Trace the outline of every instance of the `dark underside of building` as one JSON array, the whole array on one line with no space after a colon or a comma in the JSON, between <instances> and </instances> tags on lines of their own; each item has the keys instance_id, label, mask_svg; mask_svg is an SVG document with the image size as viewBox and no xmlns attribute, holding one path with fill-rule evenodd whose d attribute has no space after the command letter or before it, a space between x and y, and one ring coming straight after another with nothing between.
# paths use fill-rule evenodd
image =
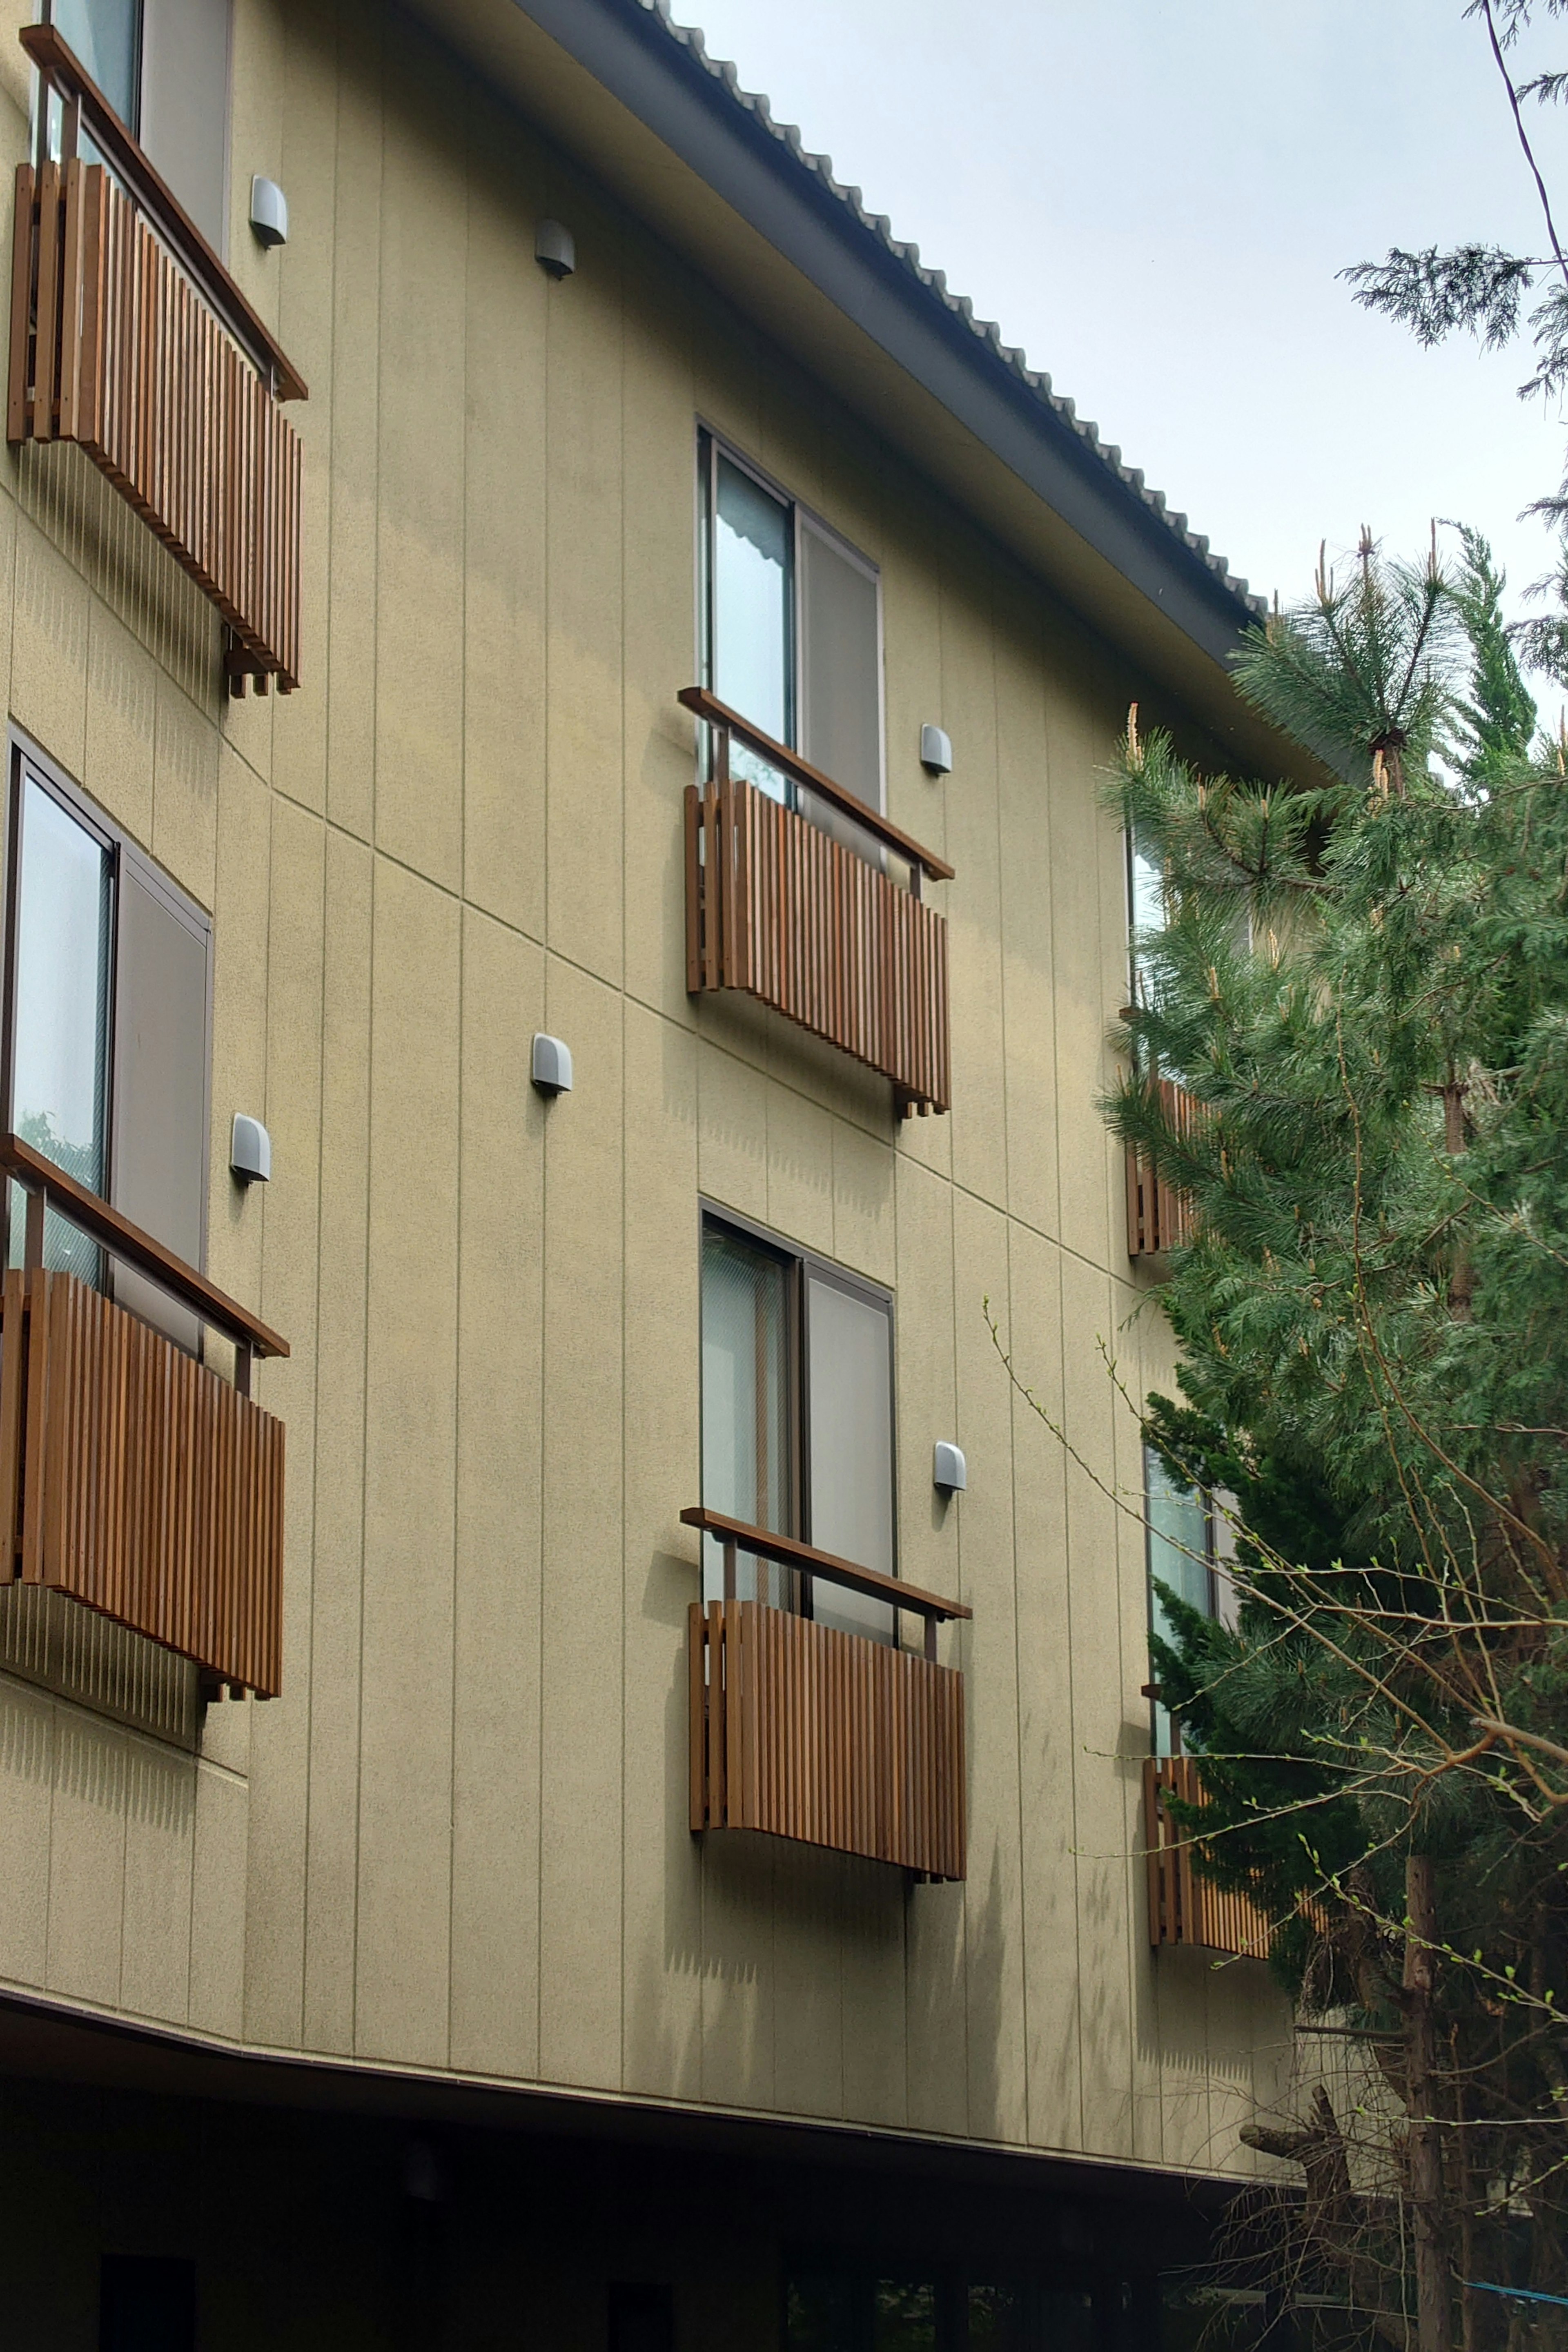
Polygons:
<instances>
[{"instance_id":1,"label":"dark underside of building","mask_svg":"<svg viewBox=\"0 0 1568 2352\"><path fill-rule=\"evenodd\" d=\"M0 2236L0 2343L6 2352L249 2352L255 2347L560 2347L562 2352L1109 2352L1215 2338L1184 2312L1181 2288L1212 2252L1228 2192L1217 2182L889 2136L542 2095L221 2053L15 2003L0 2012L0 2162L8 2186Z\"/></svg>"}]
</instances>

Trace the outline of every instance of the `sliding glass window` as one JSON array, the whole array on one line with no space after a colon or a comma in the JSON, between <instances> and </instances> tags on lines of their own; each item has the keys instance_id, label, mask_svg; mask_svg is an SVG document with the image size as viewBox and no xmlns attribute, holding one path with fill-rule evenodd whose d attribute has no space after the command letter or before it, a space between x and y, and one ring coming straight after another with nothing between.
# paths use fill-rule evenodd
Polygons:
<instances>
[{"instance_id":1,"label":"sliding glass window","mask_svg":"<svg viewBox=\"0 0 1568 2352\"><path fill-rule=\"evenodd\" d=\"M703 1220L701 1312L703 1499L705 1506L771 1533L793 1534L816 1548L887 1575L896 1574L892 1314L888 1294L828 1264L711 1211ZM884 1642L894 1638L892 1609L818 1580L810 1598L811 1613L817 1621ZM795 1608L803 1600L795 1580L742 1553L737 1558L737 1595ZM709 1537L704 1552L704 1598L722 1596L722 1548Z\"/></svg>"},{"instance_id":2,"label":"sliding glass window","mask_svg":"<svg viewBox=\"0 0 1568 2352\"><path fill-rule=\"evenodd\" d=\"M66 781L17 743L12 751L5 1000L4 1098L11 1130L198 1270L205 1257L209 1094L211 925L205 914ZM108 1273L117 1300L192 1350L199 1340L196 1320L142 1277L118 1263ZM95 1284L105 1278L98 1248L53 1211L45 1221L45 1264ZM25 1212L20 1185L11 1186L10 1263L22 1264Z\"/></svg>"},{"instance_id":3,"label":"sliding glass window","mask_svg":"<svg viewBox=\"0 0 1568 2352\"><path fill-rule=\"evenodd\" d=\"M1145 1444L1144 1453L1150 1623L1152 1633L1170 1643L1175 1631L1165 1596L1167 1591L1206 1618L1215 1615L1215 1579L1214 1568L1214 1517L1209 1497L1197 1488L1179 1486L1152 1445ZM1179 1750L1169 1709L1158 1699L1152 1706L1153 1745L1156 1755L1165 1758Z\"/></svg>"},{"instance_id":4,"label":"sliding glass window","mask_svg":"<svg viewBox=\"0 0 1568 2352\"><path fill-rule=\"evenodd\" d=\"M875 565L704 429L699 436L700 677L720 700L875 810L882 808L882 662L879 578ZM797 787L757 754L734 747L734 772L793 806L803 800ZM815 804L808 813L836 832L849 821Z\"/></svg>"}]
</instances>

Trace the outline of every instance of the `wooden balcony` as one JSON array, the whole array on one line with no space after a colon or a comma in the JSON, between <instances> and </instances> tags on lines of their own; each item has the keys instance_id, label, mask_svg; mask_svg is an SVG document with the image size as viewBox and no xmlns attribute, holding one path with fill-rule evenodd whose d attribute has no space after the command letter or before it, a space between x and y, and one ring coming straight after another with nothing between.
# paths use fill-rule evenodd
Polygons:
<instances>
[{"instance_id":1,"label":"wooden balcony","mask_svg":"<svg viewBox=\"0 0 1568 2352\"><path fill-rule=\"evenodd\" d=\"M1188 1199L1159 1178L1152 1166L1131 1143L1126 1149L1128 1255L1132 1259L1161 1255L1172 1248L1187 1245L1193 1235L1193 1214ZM1182 1132L1190 1131L1198 1115L1198 1107L1184 1087L1173 1081L1161 1078L1158 1088L1166 1115Z\"/></svg>"},{"instance_id":2,"label":"wooden balcony","mask_svg":"<svg viewBox=\"0 0 1568 2352\"><path fill-rule=\"evenodd\" d=\"M890 1079L902 1111L945 1112L950 1101L949 1002L946 925L920 898L921 877L952 878L952 868L787 749L761 733L702 689L689 688L679 699L714 731L714 781L686 793L688 991L740 990ZM731 738L756 752L809 800L853 827L866 855L731 772ZM882 867L888 856L906 867L910 887L902 888Z\"/></svg>"},{"instance_id":3,"label":"wooden balcony","mask_svg":"<svg viewBox=\"0 0 1568 2352\"><path fill-rule=\"evenodd\" d=\"M1190 1837L1171 1818L1166 1802L1168 1795L1193 1806L1207 1803L1195 1759L1180 1756L1146 1760L1144 1768L1144 1818L1151 1944L1154 1947L1185 1945L1225 1954L1268 1957L1273 1930L1268 1916L1246 1896L1223 1890L1194 1870Z\"/></svg>"},{"instance_id":4,"label":"wooden balcony","mask_svg":"<svg viewBox=\"0 0 1568 2352\"><path fill-rule=\"evenodd\" d=\"M682 1522L717 1536L726 1546L726 1599L689 1608L690 1824L692 1831L749 1829L901 1866L927 1878L962 1880L965 1874L964 1720L963 1675L935 1663L935 1625L944 1618L968 1618L968 1608L716 1513L683 1510ZM924 1656L814 1622L810 1616L734 1597L736 1549L781 1564L805 1586L804 1607L819 1578L884 1601L925 1618L927 1638Z\"/></svg>"},{"instance_id":5,"label":"wooden balcony","mask_svg":"<svg viewBox=\"0 0 1568 2352\"><path fill-rule=\"evenodd\" d=\"M76 442L159 537L218 609L230 633L226 666L231 691L243 693L247 677L289 691L299 683L300 446L279 404L306 396L306 386L227 271L52 26L27 26L19 37L42 77L41 122L51 89L63 104L63 157L17 167L6 439ZM76 152L82 133L107 162L85 162Z\"/></svg>"},{"instance_id":6,"label":"wooden balcony","mask_svg":"<svg viewBox=\"0 0 1568 2352\"><path fill-rule=\"evenodd\" d=\"M284 1430L247 1395L252 1354L288 1355L287 1344L266 1325L14 1136L0 1141L0 1170L27 1189L27 1264L4 1274L0 1302L0 1580L58 1591L195 1663L221 1685L269 1697L280 1688ZM155 1329L75 1276L42 1266L46 1204L236 1344L237 1384L230 1385Z\"/></svg>"}]
</instances>

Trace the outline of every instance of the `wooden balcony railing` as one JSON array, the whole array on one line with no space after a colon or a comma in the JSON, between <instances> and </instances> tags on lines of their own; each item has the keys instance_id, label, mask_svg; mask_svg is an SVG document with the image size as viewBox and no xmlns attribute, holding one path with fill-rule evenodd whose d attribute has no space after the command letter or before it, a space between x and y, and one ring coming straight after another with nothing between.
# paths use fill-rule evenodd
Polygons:
<instances>
[{"instance_id":1,"label":"wooden balcony railing","mask_svg":"<svg viewBox=\"0 0 1568 2352\"><path fill-rule=\"evenodd\" d=\"M726 1549L726 1597L689 1611L690 1823L692 1830L747 1828L901 1866L929 1878L962 1880L965 1874L964 1722L962 1674L934 1662L935 1625L943 1619L970 1617L967 1607L716 1513L689 1508L682 1521L719 1538ZM778 1563L804 1582L807 1607L812 1580L824 1580L923 1616L927 1629L925 1656L814 1622L809 1616L735 1597L735 1551Z\"/></svg>"},{"instance_id":2,"label":"wooden balcony railing","mask_svg":"<svg viewBox=\"0 0 1568 2352\"><path fill-rule=\"evenodd\" d=\"M243 693L247 677L289 691L299 683L300 447L279 404L307 396L304 383L223 265L53 26L26 26L19 37L41 74L40 156L17 169L6 439L77 442L217 606L231 634L226 666L232 692ZM62 101L61 161L43 152L50 90ZM105 162L85 162L76 151L84 133Z\"/></svg>"},{"instance_id":3,"label":"wooden balcony railing","mask_svg":"<svg viewBox=\"0 0 1568 2352\"><path fill-rule=\"evenodd\" d=\"M679 699L714 731L713 782L686 793L688 989L691 993L725 989L741 990L890 1079L904 1112L945 1112L950 1099L948 960L945 922L920 896L921 877L952 878L952 867L701 688L688 688ZM745 744L812 801L851 821L868 853L861 856L802 814L731 774L731 738ZM901 887L875 862L888 853L908 868L910 887Z\"/></svg>"},{"instance_id":4,"label":"wooden balcony railing","mask_svg":"<svg viewBox=\"0 0 1568 2352\"><path fill-rule=\"evenodd\" d=\"M1126 1149L1128 1254L1131 1259L1156 1255L1190 1243L1193 1231L1192 1209L1186 1197L1160 1179L1150 1162L1130 1143ZM1159 1080L1159 1092L1166 1115L1184 1132L1190 1131L1197 1117L1198 1107L1184 1087L1170 1079Z\"/></svg>"},{"instance_id":5,"label":"wooden balcony railing","mask_svg":"<svg viewBox=\"0 0 1568 2352\"><path fill-rule=\"evenodd\" d=\"M26 1265L4 1274L0 1300L0 1580L58 1590L195 1662L221 1685L270 1697L280 1688L284 1429L248 1397L251 1356L287 1356L288 1343L258 1318L14 1135L0 1140L0 1171L27 1190ZM237 1346L237 1382L232 1387L160 1333L74 1276L43 1267L45 1207L59 1213L114 1257L152 1280Z\"/></svg>"},{"instance_id":6,"label":"wooden balcony railing","mask_svg":"<svg viewBox=\"0 0 1568 2352\"><path fill-rule=\"evenodd\" d=\"M1268 1916L1245 1895L1225 1891L1194 1870L1190 1835L1171 1818L1165 1800L1173 1794L1179 1801L1200 1806L1207 1802L1195 1759L1178 1756L1147 1759L1144 1768L1144 1811L1150 1938L1152 1946L1184 1945L1228 1954L1268 1958L1273 1930Z\"/></svg>"}]
</instances>

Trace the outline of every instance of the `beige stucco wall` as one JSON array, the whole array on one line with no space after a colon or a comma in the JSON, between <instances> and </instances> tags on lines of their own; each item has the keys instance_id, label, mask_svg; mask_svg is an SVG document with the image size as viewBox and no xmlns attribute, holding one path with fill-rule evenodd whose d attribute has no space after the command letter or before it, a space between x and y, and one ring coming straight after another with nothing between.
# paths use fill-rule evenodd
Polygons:
<instances>
[{"instance_id":1,"label":"beige stucco wall","mask_svg":"<svg viewBox=\"0 0 1568 2352\"><path fill-rule=\"evenodd\" d=\"M214 913L216 940L210 1270L292 1339L258 1392L289 1424L286 1691L275 1704L215 1707L193 1758L0 1677L0 1978L258 2045L1180 2163L1222 2164L1283 2054L1283 2015L1257 1969L1148 1952L1136 1813L1147 1673L1142 1534L1102 1489L1137 1496L1138 1444L1100 1351L1134 1395L1169 1372L1161 1327L1128 1278L1120 1166L1095 1113L1124 975L1121 855L1096 780L1140 682L556 157L375 0L237 0L233 143L235 266L307 377L304 690L288 700L219 698L216 622L73 451L0 467L0 667L13 716ZM942 1651L968 1674L972 1872L966 1886L915 1887L871 1864L688 1833L683 1647L697 1555L678 1512L698 1497L698 1196L727 1203L897 1291L901 1570L975 1611ZM742 1003L684 995L679 804L694 753L674 692L693 677L693 421L700 413L882 565L890 814L952 860L952 1116L895 1125L887 1087ZM17 0L0 7L0 133L8 156L26 141ZM275 1181L242 1195L224 1163L235 1108L267 1119ZM1012 1393L983 1318L987 1297L1027 1377L1089 1467L1080 1469ZM252 171L289 191L291 244L266 258L243 226ZM571 1042L576 1090L547 1109L526 1083L535 1027ZM574 226L578 273L553 286L531 258L542 211ZM934 1438L966 1448L970 1491L944 1510L928 1475ZM954 774L933 784L914 756L921 719L952 733Z\"/></svg>"}]
</instances>

